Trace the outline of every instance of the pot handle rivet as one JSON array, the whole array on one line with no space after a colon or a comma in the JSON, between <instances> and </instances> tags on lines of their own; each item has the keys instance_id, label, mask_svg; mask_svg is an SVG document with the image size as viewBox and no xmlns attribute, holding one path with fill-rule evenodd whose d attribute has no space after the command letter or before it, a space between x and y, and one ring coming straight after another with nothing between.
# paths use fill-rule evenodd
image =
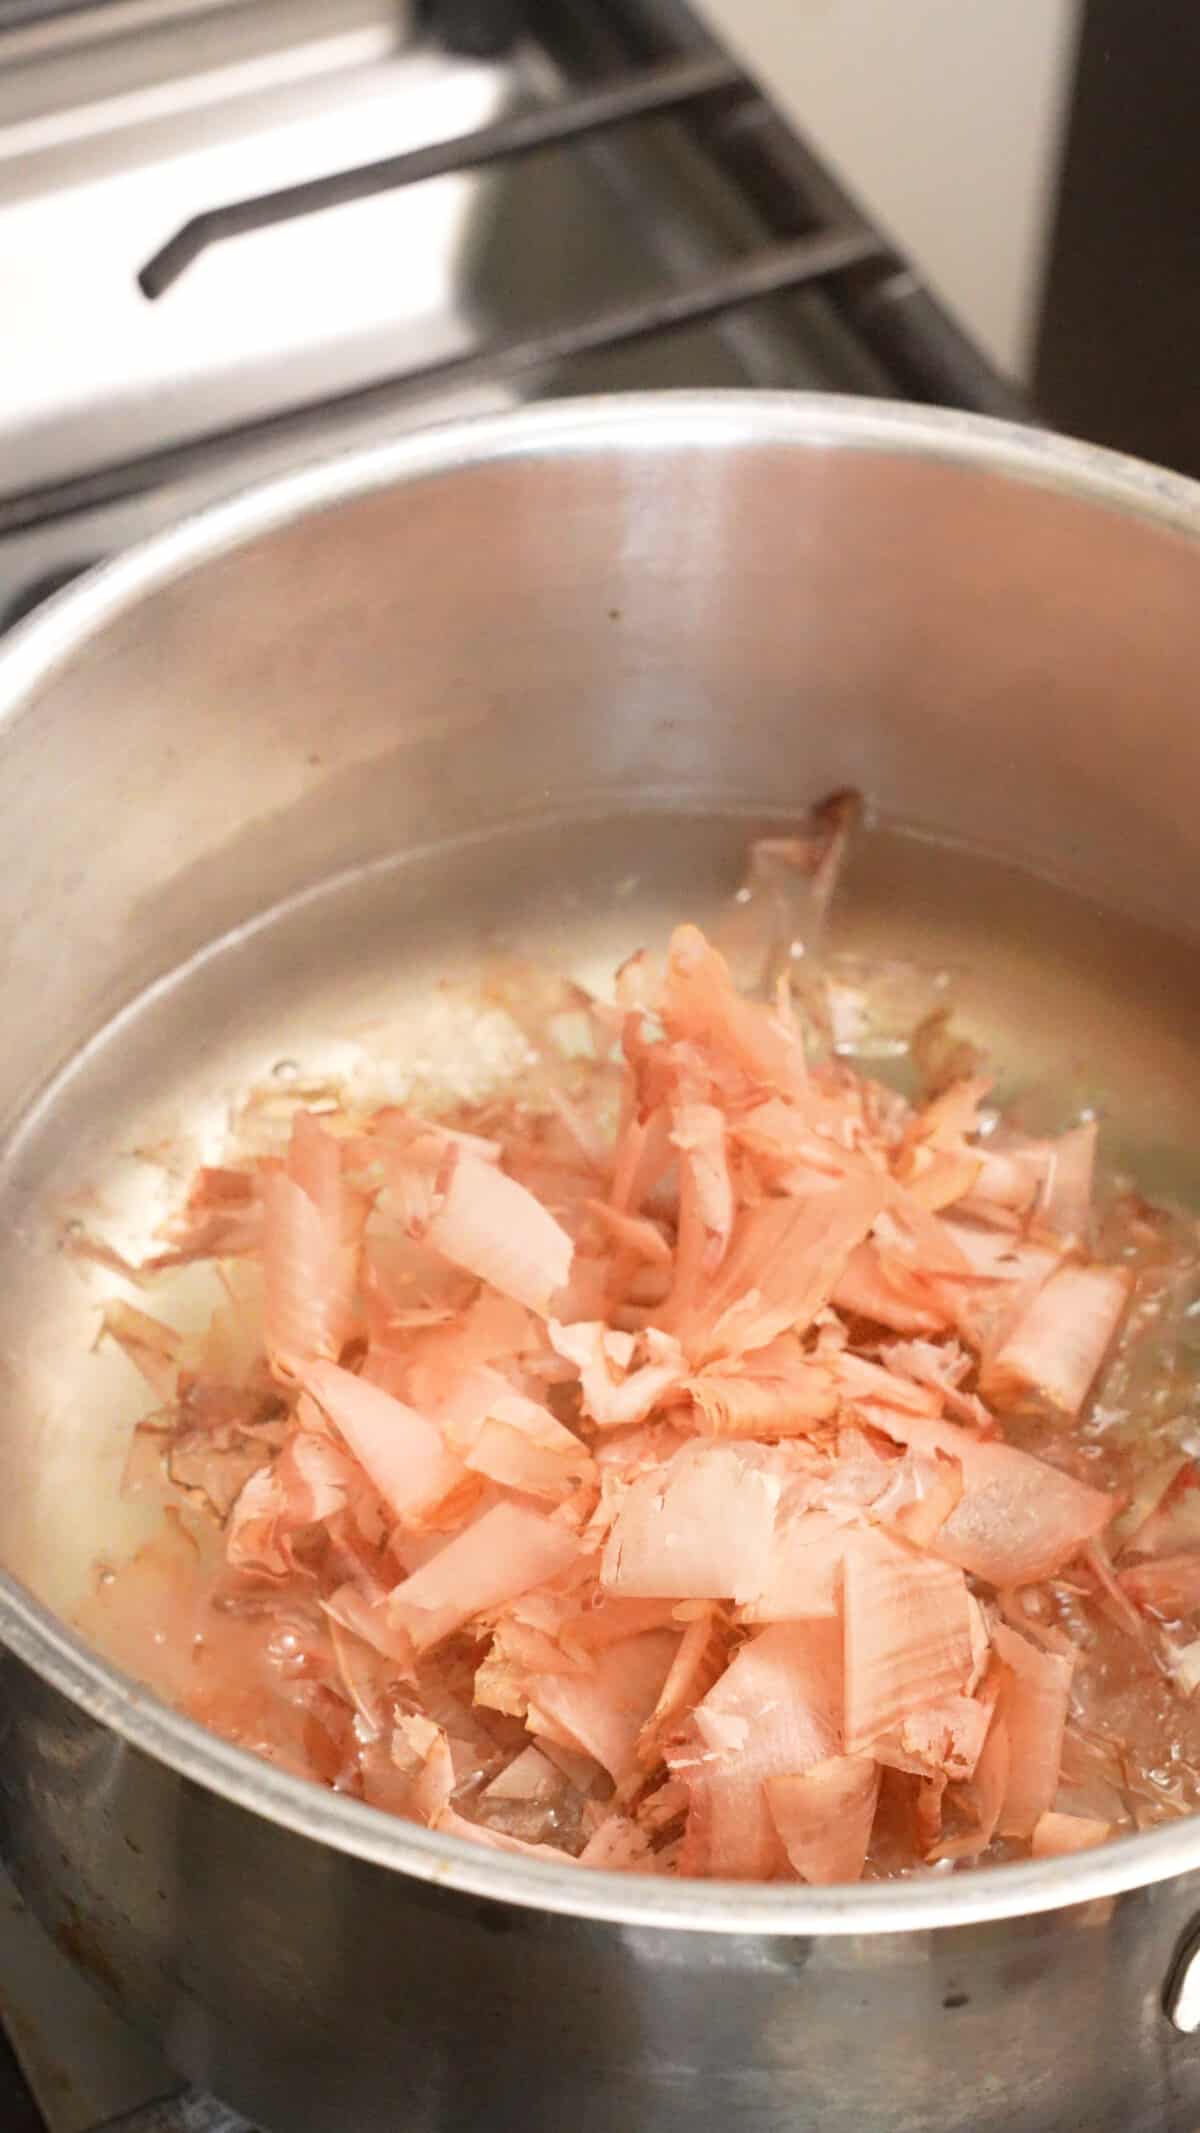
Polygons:
<instances>
[{"instance_id":1,"label":"pot handle rivet","mask_svg":"<svg viewBox=\"0 0 1200 2133\"><path fill-rule=\"evenodd\" d=\"M1191 2035L1200 2030L1200 1926L1194 1925L1182 1941L1164 1989L1163 2005L1167 2017L1180 2033Z\"/></svg>"}]
</instances>

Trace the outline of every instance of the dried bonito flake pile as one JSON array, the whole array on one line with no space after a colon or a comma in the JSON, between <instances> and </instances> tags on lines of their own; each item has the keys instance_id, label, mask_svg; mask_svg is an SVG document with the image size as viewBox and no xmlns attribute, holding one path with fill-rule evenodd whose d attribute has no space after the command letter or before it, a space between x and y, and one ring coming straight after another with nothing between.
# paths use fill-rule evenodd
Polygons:
<instances>
[{"instance_id":1,"label":"dried bonito flake pile","mask_svg":"<svg viewBox=\"0 0 1200 2133\"><path fill-rule=\"evenodd\" d=\"M937 1092L909 1102L829 1052L812 1064L785 984L767 1002L741 996L720 953L684 924L659 975L639 956L618 972L612 1005L530 978L525 1003L545 1039L564 996L591 1032L571 1079L435 1119L333 1098L295 1110L285 1150L200 1172L147 1277L199 1256L219 1264L226 1296L202 1339L117 1302L106 1323L155 1386L160 1406L137 1431L131 1481L165 1466L176 1508L160 1539L101 1583L91 1626L118 1655L234 1740L378 1807L512 1853L655 1873L826 1883L988 1858L1066 1853L1192 1803L1186 1772L1148 1775L1197 1657L1171 1626L1200 1604L1200 1535L1190 1455L1100 1457L1079 1422L1113 1344L1125 1372L1186 1233L1133 1201L1107 1219L1107 1261L1091 1251L1094 1123L1037 1141L997 1123L977 1062L942 1043ZM1126 1736L1136 1724L1151 1743L1139 1765Z\"/></svg>"}]
</instances>

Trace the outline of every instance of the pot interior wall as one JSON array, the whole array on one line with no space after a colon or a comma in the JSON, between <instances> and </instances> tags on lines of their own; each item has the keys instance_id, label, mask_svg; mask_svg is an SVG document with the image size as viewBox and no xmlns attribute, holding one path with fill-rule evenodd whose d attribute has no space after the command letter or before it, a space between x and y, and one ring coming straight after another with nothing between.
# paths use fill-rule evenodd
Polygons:
<instances>
[{"instance_id":1,"label":"pot interior wall","mask_svg":"<svg viewBox=\"0 0 1200 2133\"><path fill-rule=\"evenodd\" d=\"M839 945L965 968L965 1012L1022 1075L1072 1088L1112 1117L1116 1148L1156 1186L1191 1191L1200 950L1187 932L1200 888L1194 676L1200 669L1200 548L1150 519L951 457L835 441L825 420L788 443L752 443L734 421L692 438L682 417L615 447L525 452L336 500L184 568L100 620L9 716L0 736L9 1020L0 1075L0 1114L14 1131L3 1175L0 1352L5 1378L0 1556L58 1606L71 1606L96 1546L117 1541L113 1502L137 1386L120 1358L90 1356L102 1296L117 1285L59 1248L72 1219L139 1248L193 1159L216 1148L233 1091L286 1060L308 1074L386 1052L417 1079L489 1071L501 1036L473 1013L471 977L495 951L520 948L595 978L682 914L708 918L730 895L751 828L786 821L836 785L860 785L883 820L923 834L872 833L860 851L839 919ZM995 855L967 860L930 837ZM1053 874L1070 895L1026 878Z\"/></svg>"}]
</instances>

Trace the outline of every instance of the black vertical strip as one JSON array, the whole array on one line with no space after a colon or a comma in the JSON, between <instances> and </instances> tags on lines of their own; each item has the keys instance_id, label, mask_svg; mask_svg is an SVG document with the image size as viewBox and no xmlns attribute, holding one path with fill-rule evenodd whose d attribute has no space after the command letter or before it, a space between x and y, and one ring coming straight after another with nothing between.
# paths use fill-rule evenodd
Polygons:
<instances>
[{"instance_id":1,"label":"black vertical strip","mask_svg":"<svg viewBox=\"0 0 1200 2133\"><path fill-rule=\"evenodd\" d=\"M1042 410L1056 426L1200 476L1200 0L1085 0L1075 86L1045 284L1036 363L1035 395Z\"/></svg>"}]
</instances>

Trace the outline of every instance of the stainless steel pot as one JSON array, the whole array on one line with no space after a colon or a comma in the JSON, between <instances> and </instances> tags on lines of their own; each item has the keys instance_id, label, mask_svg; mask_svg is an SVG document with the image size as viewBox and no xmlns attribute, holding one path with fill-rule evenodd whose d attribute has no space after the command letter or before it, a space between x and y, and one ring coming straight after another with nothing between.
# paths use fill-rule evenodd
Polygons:
<instances>
[{"instance_id":1,"label":"stainless steel pot","mask_svg":"<svg viewBox=\"0 0 1200 2133\"><path fill-rule=\"evenodd\" d=\"M1185 1822L1076 1859L907 1884L824 1891L658 1883L526 1864L404 1827L249 1760L132 1687L63 1624L85 1564L108 1523L122 1423L86 1372L95 1301L56 1248L72 1182L103 1170L106 1216L132 1231L152 1217L144 1163L114 1161L138 1121L194 1119L270 1045L296 1053L389 997L415 1030L433 971L510 912L534 910L543 943L600 956L650 914L721 889L750 815L788 816L836 784L859 783L886 814L1068 884L1092 979L1050 972L1115 1072L1129 1058L1151 1132L1187 1134L1195 1085L1197 945L1137 929L1190 922L1200 904L1200 490L1107 454L967 418L825 399L727 395L545 407L331 462L221 508L113 564L54 602L0 651L0 806L6 938L0 1347L5 1370L0 1794L3 1846L30 1901L92 1976L198 2080L285 2133L454 2129L930 2129L1193 2129L1200 2120L1200 2051L1167 2015L1192 2020L1186 1941L1200 1908L1200 1823ZM1095 905L1133 914L1100 930ZM1087 1020L1106 991L1115 1020Z\"/></svg>"}]
</instances>

